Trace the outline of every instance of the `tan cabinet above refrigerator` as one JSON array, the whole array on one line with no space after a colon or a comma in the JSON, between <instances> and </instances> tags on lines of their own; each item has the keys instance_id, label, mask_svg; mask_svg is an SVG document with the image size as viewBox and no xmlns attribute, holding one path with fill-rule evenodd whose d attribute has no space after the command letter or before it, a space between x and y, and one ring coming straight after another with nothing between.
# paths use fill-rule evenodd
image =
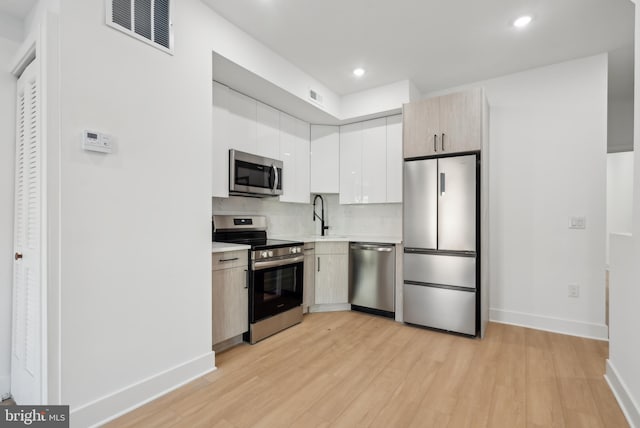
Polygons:
<instances>
[{"instance_id":1,"label":"tan cabinet above refrigerator","mask_svg":"<svg viewBox=\"0 0 640 428\"><path fill-rule=\"evenodd\" d=\"M403 105L403 153L405 159L429 156L468 152L481 150L485 109L485 100L483 88L476 88L470 90L422 100Z\"/></svg>"}]
</instances>

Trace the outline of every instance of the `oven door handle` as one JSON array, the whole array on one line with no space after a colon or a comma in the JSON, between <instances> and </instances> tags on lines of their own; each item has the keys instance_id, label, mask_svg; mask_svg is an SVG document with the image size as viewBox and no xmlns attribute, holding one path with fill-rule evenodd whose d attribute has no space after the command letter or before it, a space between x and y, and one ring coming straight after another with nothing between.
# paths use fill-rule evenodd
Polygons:
<instances>
[{"instance_id":1,"label":"oven door handle","mask_svg":"<svg viewBox=\"0 0 640 428\"><path fill-rule=\"evenodd\" d=\"M304 261L304 255L299 255L299 256L288 258L276 260L260 261L253 262L252 265L253 270L260 270L269 268L289 265L299 263Z\"/></svg>"}]
</instances>

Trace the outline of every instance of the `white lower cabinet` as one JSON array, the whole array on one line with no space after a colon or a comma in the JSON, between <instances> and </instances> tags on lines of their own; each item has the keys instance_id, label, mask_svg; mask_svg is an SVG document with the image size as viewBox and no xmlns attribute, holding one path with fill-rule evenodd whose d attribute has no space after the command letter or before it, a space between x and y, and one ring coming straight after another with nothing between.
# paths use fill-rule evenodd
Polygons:
<instances>
[{"instance_id":1,"label":"white lower cabinet","mask_svg":"<svg viewBox=\"0 0 640 428\"><path fill-rule=\"evenodd\" d=\"M248 330L248 293L247 272L248 266L247 262L248 254L245 250L220 253L213 253L212 258L212 336L214 345L242 334Z\"/></svg>"},{"instance_id":2,"label":"white lower cabinet","mask_svg":"<svg viewBox=\"0 0 640 428\"><path fill-rule=\"evenodd\" d=\"M315 306L321 305L338 304L348 304L348 242L316 242L315 247Z\"/></svg>"}]
</instances>

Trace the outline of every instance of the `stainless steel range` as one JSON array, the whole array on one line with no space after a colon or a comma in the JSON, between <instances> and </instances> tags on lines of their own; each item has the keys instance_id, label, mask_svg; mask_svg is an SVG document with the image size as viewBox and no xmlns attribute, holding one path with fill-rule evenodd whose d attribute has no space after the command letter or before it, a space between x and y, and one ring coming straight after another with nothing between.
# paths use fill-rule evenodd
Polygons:
<instances>
[{"instance_id":1,"label":"stainless steel range","mask_svg":"<svg viewBox=\"0 0 640 428\"><path fill-rule=\"evenodd\" d=\"M249 330L243 338L252 344L302 321L303 277L304 265L303 242L267 239L265 216L215 215L213 219L213 241L251 245L249 256Z\"/></svg>"}]
</instances>

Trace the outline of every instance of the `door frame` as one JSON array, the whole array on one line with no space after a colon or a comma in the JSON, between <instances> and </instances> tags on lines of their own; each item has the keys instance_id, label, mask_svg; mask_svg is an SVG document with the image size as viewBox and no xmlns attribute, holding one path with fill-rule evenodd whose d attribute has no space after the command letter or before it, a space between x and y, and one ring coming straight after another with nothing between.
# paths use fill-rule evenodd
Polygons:
<instances>
[{"instance_id":1,"label":"door frame","mask_svg":"<svg viewBox=\"0 0 640 428\"><path fill-rule=\"evenodd\" d=\"M47 404L47 345L47 258L46 239L47 231L46 226L47 222L46 215L46 154L44 138L44 124L42 111L44 90L39 82L40 114L40 173L40 262L39 270L40 298L40 353L39 357L40 373L40 390L39 394L40 400L39 404ZM36 41L30 38L23 44L11 72L17 82L27 67L35 61L41 60ZM38 79L41 83L43 66L38 62L36 62ZM12 279L12 294L15 290L15 279ZM14 387L11 383L10 390L13 394ZM16 138L14 134L13 144L15 148ZM12 340L11 352L13 355L13 338ZM14 190L16 184L14 171ZM14 328L12 324L12 338L14 333ZM17 102L16 96L14 93L14 102ZM12 302L12 311L15 309ZM15 201L13 205L15 213ZM13 232L15 237L15 229Z\"/></svg>"},{"instance_id":2,"label":"door frame","mask_svg":"<svg viewBox=\"0 0 640 428\"><path fill-rule=\"evenodd\" d=\"M42 403L50 405L64 404L62 400L61 363L61 259L60 250L61 242L60 181L60 99L59 67L60 63L59 32L59 16L55 9L48 9L45 5L36 15L36 22L16 53L10 71L16 80L36 55L39 62L39 74L41 89L41 189L42 195L41 208L42 212L41 225L42 234L41 241L42 254L41 259L41 390Z\"/></svg>"}]
</instances>

